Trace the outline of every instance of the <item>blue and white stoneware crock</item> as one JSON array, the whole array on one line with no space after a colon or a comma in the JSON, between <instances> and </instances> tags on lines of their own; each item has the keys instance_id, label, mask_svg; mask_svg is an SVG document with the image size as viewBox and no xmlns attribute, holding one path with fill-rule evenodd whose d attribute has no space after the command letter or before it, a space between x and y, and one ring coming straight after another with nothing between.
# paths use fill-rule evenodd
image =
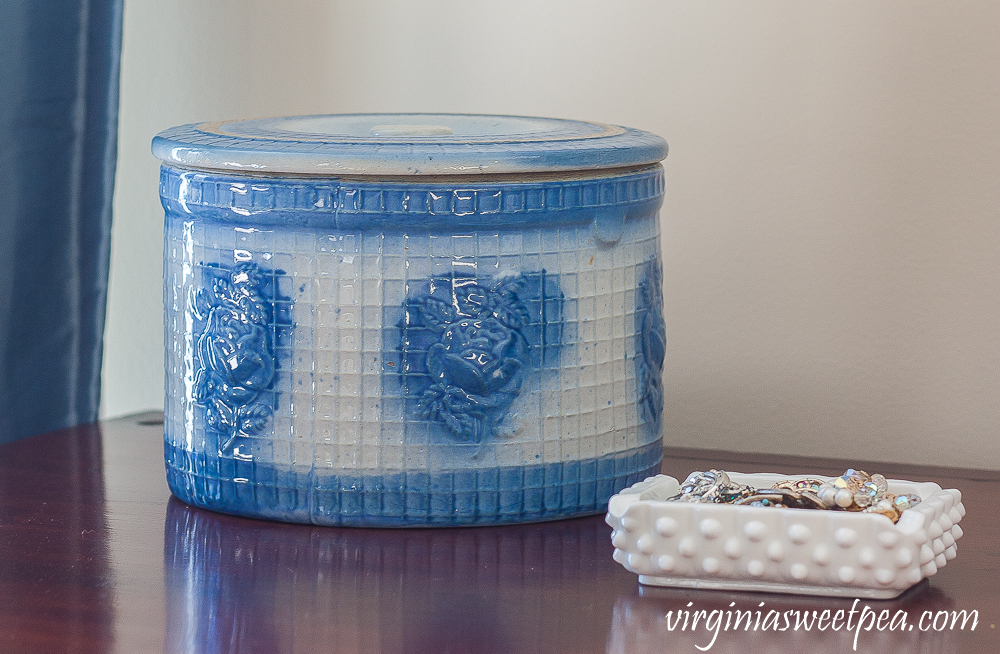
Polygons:
<instances>
[{"instance_id":1,"label":"blue and white stoneware crock","mask_svg":"<svg viewBox=\"0 0 1000 654\"><path fill-rule=\"evenodd\" d=\"M162 161L160 192L165 212L166 405L165 452L168 482L173 493L190 504L224 512L286 521L355 526L479 525L536 521L604 512L610 495L658 471L661 460L662 367L664 350L658 210L662 201L664 140L640 130L580 121L484 115L372 114L257 119L181 126L160 133L152 150Z\"/></svg>"}]
</instances>

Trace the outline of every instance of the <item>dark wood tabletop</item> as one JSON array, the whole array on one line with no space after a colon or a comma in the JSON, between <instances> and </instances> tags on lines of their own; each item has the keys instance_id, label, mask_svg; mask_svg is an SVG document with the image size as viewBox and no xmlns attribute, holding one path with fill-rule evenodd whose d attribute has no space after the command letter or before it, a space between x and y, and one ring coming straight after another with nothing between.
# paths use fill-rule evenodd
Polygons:
<instances>
[{"instance_id":1,"label":"dark wood tabletop","mask_svg":"<svg viewBox=\"0 0 1000 654\"><path fill-rule=\"evenodd\" d=\"M997 472L667 448L663 470L679 478L696 469L838 474L851 465L897 478L930 481L961 490L967 510L956 560L896 600L860 602L876 611L904 611L913 629L841 629L720 631L714 642L709 630L670 630L668 617L684 610L850 610L854 600L784 595L640 587L635 576L612 560L611 530L600 516L517 526L446 529L348 529L272 523L217 514L189 507L169 495L164 477L160 415L144 414L42 435L0 446L0 653L109 652L140 653L293 652L559 653L836 652L1000 653L1000 533L998 515L1000 476ZM920 629L921 616L978 611L978 625L936 631L929 616Z\"/></svg>"}]
</instances>

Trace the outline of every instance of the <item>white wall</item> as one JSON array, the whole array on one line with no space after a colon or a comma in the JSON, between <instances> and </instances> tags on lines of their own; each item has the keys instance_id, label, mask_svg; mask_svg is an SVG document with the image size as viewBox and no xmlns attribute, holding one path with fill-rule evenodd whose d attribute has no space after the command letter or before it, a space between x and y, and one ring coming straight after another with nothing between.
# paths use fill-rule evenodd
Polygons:
<instances>
[{"instance_id":1,"label":"white wall","mask_svg":"<svg viewBox=\"0 0 1000 654\"><path fill-rule=\"evenodd\" d=\"M161 213L157 196L157 166L148 145L156 131L185 122L281 114L369 111L435 111L533 114L625 124L657 132L670 142L663 238L668 332L666 442L674 445L1000 468L1000 5L992 0L929 1L739 2L448 1L404 2L126 0L118 176L103 392L103 416L162 406Z\"/></svg>"}]
</instances>

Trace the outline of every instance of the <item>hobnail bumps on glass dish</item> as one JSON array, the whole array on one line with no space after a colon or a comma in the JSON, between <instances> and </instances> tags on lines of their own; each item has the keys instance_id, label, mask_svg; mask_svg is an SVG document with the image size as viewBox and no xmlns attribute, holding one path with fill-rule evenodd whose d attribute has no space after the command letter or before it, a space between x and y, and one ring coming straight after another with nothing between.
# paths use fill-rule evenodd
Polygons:
<instances>
[{"instance_id":1,"label":"hobnail bumps on glass dish","mask_svg":"<svg viewBox=\"0 0 1000 654\"><path fill-rule=\"evenodd\" d=\"M904 511L897 523L878 513L836 511L725 504L667 501L680 491L680 484L672 477L657 474L611 497L606 521L613 527L614 559L639 576L640 583L652 585L876 598L893 598L924 578L933 575L957 554L955 541L963 535L959 523L965 512L958 489L943 490L936 483L887 480L889 491L921 497L921 502ZM790 477L786 475L728 473L734 482L763 489Z\"/></svg>"}]
</instances>

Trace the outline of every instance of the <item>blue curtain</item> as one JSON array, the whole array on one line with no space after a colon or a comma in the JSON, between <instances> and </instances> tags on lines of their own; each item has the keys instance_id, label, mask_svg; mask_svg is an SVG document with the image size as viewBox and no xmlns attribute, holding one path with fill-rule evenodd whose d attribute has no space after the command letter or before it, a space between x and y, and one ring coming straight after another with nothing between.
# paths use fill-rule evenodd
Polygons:
<instances>
[{"instance_id":1,"label":"blue curtain","mask_svg":"<svg viewBox=\"0 0 1000 654\"><path fill-rule=\"evenodd\" d=\"M112 198L116 152L122 0L0 0L0 442L97 420L108 271Z\"/></svg>"}]
</instances>

